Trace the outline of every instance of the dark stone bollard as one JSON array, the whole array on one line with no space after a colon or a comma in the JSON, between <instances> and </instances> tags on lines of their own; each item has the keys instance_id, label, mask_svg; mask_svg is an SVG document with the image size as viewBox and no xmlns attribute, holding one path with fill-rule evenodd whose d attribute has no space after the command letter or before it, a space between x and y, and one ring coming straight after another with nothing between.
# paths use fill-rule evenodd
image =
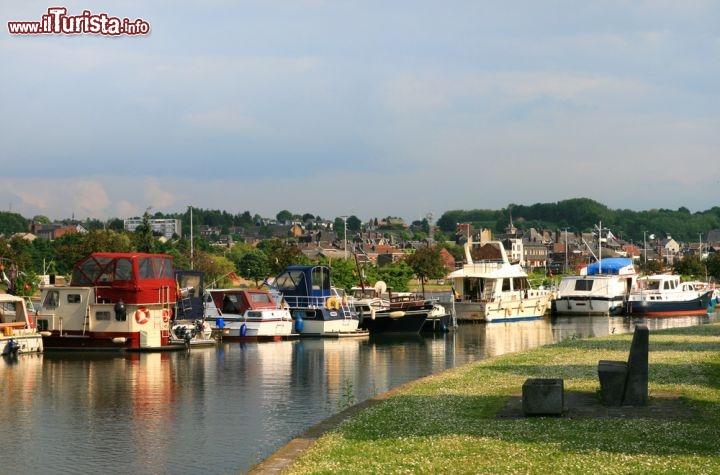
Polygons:
<instances>
[{"instance_id":1,"label":"dark stone bollard","mask_svg":"<svg viewBox=\"0 0 720 475\"><path fill-rule=\"evenodd\" d=\"M523 411L526 416L545 415L562 415L564 407L564 386L563 379L551 379L529 378L524 383L522 389L522 401Z\"/></svg>"},{"instance_id":2,"label":"dark stone bollard","mask_svg":"<svg viewBox=\"0 0 720 475\"><path fill-rule=\"evenodd\" d=\"M623 405L629 405L633 406L646 405L648 401L648 377L649 365L648 361L649 345L649 331L646 325L638 325L635 329L627 364L628 372L623 399Z\"/></svg>"},{"instance_id":3,"label":"dark stone bollard","mask_svg":"<svg viewBox=\"0 0 720 475\"><path fill-rule=\"evenodd\" d=\"M598 364L598 374L600 381L602 401L607 405L618 406L622 405L635 406L646 405L648 401L648 373L649 331L646 325L637 325L634 332L629 355L627 362L602 360Z\"/></svg>"},{"instance_id":4,"label":"dark stone bollard","mask_svg":"<svg viewBox=\"0 0 720 475\"><path fill-rule=\"evenodd\" d=\"M612 406L619 406L623 404L623 400L628 370L627 363L619 361L600 360L598 364L598 374L600 382L600 387L601 397L604 404Z\"/></svg>"}]
</instances>

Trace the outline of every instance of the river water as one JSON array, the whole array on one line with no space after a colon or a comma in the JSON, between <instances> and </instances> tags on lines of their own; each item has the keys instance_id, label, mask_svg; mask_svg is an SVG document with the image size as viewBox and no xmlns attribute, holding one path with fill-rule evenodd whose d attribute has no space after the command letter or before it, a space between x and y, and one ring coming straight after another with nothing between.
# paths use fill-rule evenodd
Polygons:
<instances>
[{"instance_id":1,"label":"river water","mask_svg":"<svg viewBox=\"0 0 720 475\"><path fill-rule=\"evenodd\" d=\"M4 406L0 419L0 472L16 474L50 473L223 474L243 472L316 423L350 405L426 375L496 355L520 351L568 339L631 332L639 322L653 329L690 326L717 321L716 313L707 316L636 319L625 317L564 317L522 322L462 325L447 334L399 338L307 339L267 343L221 343L215 348L200 348L185 352L122 354L51 352L0 361L0 379Z\"/></svg>"}]
</instances>

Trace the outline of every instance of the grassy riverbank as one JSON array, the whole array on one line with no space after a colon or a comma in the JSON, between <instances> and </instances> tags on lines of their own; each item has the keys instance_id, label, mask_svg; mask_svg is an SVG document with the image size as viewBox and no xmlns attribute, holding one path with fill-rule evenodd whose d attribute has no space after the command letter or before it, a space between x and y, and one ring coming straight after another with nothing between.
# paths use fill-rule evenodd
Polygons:
<instances>
[{"instance_id":1,"label":"grassy riverbank","mask_svg":"<svg viewBox=\"0 0 720 475\"><path fill-rule=\"evenodd\" d=\"M632 334L582 340L573 340L523 353L497 357L450 370L407 385L383 400L356 414L317 440L285 473L562 473L580 474L671 473L720 473L720 324L650 332L650 404L643 408L620 408L609 410L598 402L597 362L601 359L627 360ZM585 396L585 406L562 417L524 417L512 408L518 403L523 382L530 377L563 378L567 402L574 396Z\"/></svg>"}]
</instances>

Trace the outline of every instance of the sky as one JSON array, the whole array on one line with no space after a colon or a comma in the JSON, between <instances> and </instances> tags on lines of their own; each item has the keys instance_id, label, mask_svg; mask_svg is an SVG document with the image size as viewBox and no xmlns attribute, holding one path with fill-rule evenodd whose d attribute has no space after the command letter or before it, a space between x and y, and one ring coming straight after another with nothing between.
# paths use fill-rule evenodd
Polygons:
<instances>
[{"instance_id":1,"label":"sky","mask_svg":"<svg viewBox=\"0 0 720 475\"><path fill-rule=\"evenodd\" d=\"M720 188L720 3L711 0L661 1L503 1L247 0L124 0L45 2L1 2L0 11L0 209L31 217L106 219L185 211L189 206L272 217L282 210L326 218L353 214L362 220L392 216L412 221L451 210L500 209L516 204L550 203L575 198L591 198L613 209L647 210L660 208L702 211L718 205ZM8 22L41 21L51 7L66 7L68 16L99 15L145 21L149 34L111 36L91 33L23 35L11 34Z\"/></svg>"}]
</instances>

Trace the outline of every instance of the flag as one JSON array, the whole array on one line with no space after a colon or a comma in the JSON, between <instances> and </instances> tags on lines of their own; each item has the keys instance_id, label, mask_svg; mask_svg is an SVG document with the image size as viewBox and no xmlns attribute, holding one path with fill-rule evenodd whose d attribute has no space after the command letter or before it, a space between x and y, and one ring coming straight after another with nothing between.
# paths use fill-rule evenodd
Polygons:
<instances>
[{"instance_id":1,"label":"flag","mask_svg":"<svg viewBox=\"0 0 720 475\"><path fill-rule=\"evenodd\" d=\"M233 284L234 285L238 285L241 283L241 279L237 276L235 272L234 271L227 274L226 275L231 281Z\"/></svg>"}]
</instances>

